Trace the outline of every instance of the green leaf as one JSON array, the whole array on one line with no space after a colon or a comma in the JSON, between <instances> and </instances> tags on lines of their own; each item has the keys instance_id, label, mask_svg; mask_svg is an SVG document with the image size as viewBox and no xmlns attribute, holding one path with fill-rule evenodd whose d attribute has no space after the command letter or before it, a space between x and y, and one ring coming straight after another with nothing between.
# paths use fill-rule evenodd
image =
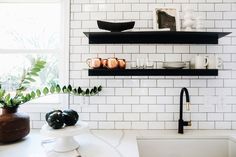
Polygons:
<instances>
[{"instance_id":1,"label":"green leaf","mask_svg":"<svg viewBox=\"0 0 236 157\"><path fill-rule=\"evenodd\" d=\"M35 82L36 80L32 78L28 78L30 77L26 78L25 79L25 80L29 80L31 82Z\"/></svg>"},{"instance_id":2,"label":"green leaf","mask_svg":"<svg viewBox=\"0 0 236 157\"><path fill-rule=\"evenodd\" d=\"M35 64L35 67L41 69L43 69L45 66L41 64Z\"/></svg>"},{"instance_id":3,"label":"green leaf","mask_svg":"<svg viewBox=\"0 0 236 157\"><path fill-rule=\"evenodd\" d=\"M25 103L27 100L28 99L24 96L22 96L21 99L22 99L22 103Z\"/></svg>"},{"instance_id":4,"label":"green leaf","mask_svg":"<svg viewBox=\"0 0 236 157\"><path fill-rule=\"evenodd\" d=\"M55 87L53 85L50 89L50 93L54 94L53 93L55 92Z\"/></svg>"},{"instance_id":5,"label":"green leaf","mask_svg":"<svg viewBox=\"0 0 236 157\"><path fill-rule=\"evenodd\" d=\"M77 89L75 89L77 88L73 89L72 93L73 91L73 95L74 93L76 96L77 92Z\"/></svg>"},{"instance_id":6,"label":"green leaf","mask_svg":"<svg viewBox=\"0 0 236 157\"><path fill-rule=\"evenodd\" d=\"M96 92L97 94L98 88L96 86L93 88L95 94Z\"/></svg>"},{"instance_id":7,"label":"green leaf","mask_svg":"<svg viewBox=\"0 0 236 157\"><path fill-rule=\"evenodd\" d=\"M21 100L13 98L12 100L11 98L11 102L12 106L16 106L20 105L21 101Z\"/></svg>"},{"instance_id":8,"label":"green leaf","mask_svg":"<svg viewBox=\"0 0 236 157\"><path fill-rule=\"evenodd\" d=\"M36 73L41 71L41 69L39 68L34 67L31 71L31 72Z\"/></svg>"},{"instance_id":9,"label":"green leaf","mask_svg":"<svg viewBox=\"0 0 236 157\"><path fill-rule=\"evenodd\" d=\"M5 90L0 89L0 98L4 97L5 93Z\"/></svg>"},{"instance_id":10,"label":"green leaf","mask_svg":"<svg viewBox=\"0 0 236 157\"><path fill-rule=\"evenodd\" d=\"M90 95L93 95L95 93L93 88L92 90L91 88L90 93Z\"/></svg>"},{"instance_id":11,"label":"green leaf","mask_svg":"<svg viewBox=\"0 0 236 157\"><path fill-rule=\"evenodd\" d=\"M17 96L13 97L16 99L19 99L22 95L23 97L23 93L18 93Z\"/></svg>"},{"instance_id":12,"label":"green leaf","mask_svg":"<svg viewBox=\"0 0 236 157\"><path fill-rule=\"evenodd\" d=\"M8 103L12 106L16 105L14 104L14 100L12 98L8 101L11 103Z\"/></svg>"},{"instance_id":13,"label":"green leaf","mask_svg":"<svg viewBox=\"0 0 236 157\"><path fill-rule=\"evenodd\" d=\"M11 104L11 100L10 99L6 101L5 99L5 105L6 103L7 107L11 107L12 105Z\"/></svg>"},{"instance_id":14,"label":"green leaf","mask_svg":"<svg viewBox=\"0 0 236 157\"><path fill-rule=\"evenodd\" d=\"M30 72L30 75L35 76L40 76L38 74L34 72Z\"/></svg>"},{"instance_id":15,"label":"green leaf","mask_svg":"<svg viewBox=\"0 0 236 157\"><path fill-rule=\"evenodd\" d=\"M56 87L56 92L59 93L61 92L61 88L58 84Z\"/></svg>"},{"instance_id":16,"label":"green leaf","mask_svg":"<svg viewBox=\"0 0 236 157\"><path fill-rule=\"evenodd\" d=\"M98 88L98 92L102 91L102 86L99 86Z\"/></svg>"},{"instance_id":17,"label":"green leaf","mask_svg":"<svg viewBox=\"0 0 236 157\"><path fill-rule=\"evenodd\" d=\"M38 88L36 91L37 97L40 97L41 96L41 92Z\"/></svg>"},{"instance_id":18,"label":"green leaf","mask_svg":"<svg viewBox=\"0 0 236 157\"><path fill-rule=\"evenodd\" d=\"M44 65L46 64L46 61L42 60L37 60L37 63L35 64Z\"/></svg>"},{"instance_id":19,"label":"green leaf","mask_svg":"<svg viewBox=\"0 0 236 157\"><path fill-rule=\"evenodd\" d=\"M9 101L11 96L10 97L10 93L8 93L5 97L5 101Z\"/></svg>"},{"instance_id":20,"label":"green leaf","mask_svg":"<svg viewBox=\"0 0 236 157\"><path fill-rule=\"evenodd\" d=\"M78 86L78 91L77 89L78 94L81 94L83 91L80 86L79 88Z\"/></svg>"},{"instance_id":21,"label":"green leaf","mask_svg":"<svg viewBox=\"0 0 236 157\"><path fill-rule=\"evenodd\" d=\"M39 60L35 63L34 68L39 68L41 72L41 69L45 68L46 61L45 63L45 61L41 61Z\"/></svg>"},{"instance_id":22,"label":"green leaf","mask_svg":"<svg viewBox=\"0 0 236 157\"><path fill-rule=\"evenodd\" d=\"M88 95L89 95L90 92L89 89L86 89L85 94Z\"/></svg>"},{"instance_id":23,"label":"green leaf","mask_svg":"<svg viewBox=\"0 0 236 157\"><path fill-rule=\"evenodd\" d=\"M67 88L70 93L72 90L72 86L70 85L69 84L68 88Z\"/></svg>"},{"instance_id":24,"label":"green leaf","mask_svg":"<svg viewBox=\"0 0 236 157\"><path fill-rule=\"evenodd\" d=\"M31 97L33 100L36 96L35 92L33 90L31 93Z\"/></svg>"},{"instance_id":25,"label":"green leaf","mask_svg":"<svg viewBox=\"0 0 236 157\"><path fill-rule=\"evenodd\" d=\"M23 84L30 84L30 82L28 81L23 81Z\"/></svg>"},{"instance_id":26,"label":"green leaf","mask_svg":"<svg viewBox=\"0 0 236 157\"><path fill-rule=\"evenodd\" d=\"M22 87L24 86L21 87L16 90L20 92L21 91L27 90L26 89L26 87Z\"/></svg>"},{"instance_id":27,"label":"green leaf","mask_svg":"<svg viewBox=\"0 0 236 157\"><path fill-rule=\"evenodd\" d=\"M31 96L28 92L28 94L26 94L26 101L30 101L31 100Z\"/></svg>"},{"instance_id":28,"label":"green leaf","mask_svg":"<svg viewBox=\"0 0 236 157\"><path fill-rule=\"evenodd\" d=\"M46 86L43 90L43 94L46 95L49 93L49 90Z\"/></svg>"},{"instance_id":29,"label":"green leaf","mask_svg":"<svg viewBox=\"0 0 236 157\"><path fill-rule=\"evenodd\" d=\"M65 87L64 85L62 89L63 93L67 93L67 89L66 86Z\"/></svg>"}]
</instances>

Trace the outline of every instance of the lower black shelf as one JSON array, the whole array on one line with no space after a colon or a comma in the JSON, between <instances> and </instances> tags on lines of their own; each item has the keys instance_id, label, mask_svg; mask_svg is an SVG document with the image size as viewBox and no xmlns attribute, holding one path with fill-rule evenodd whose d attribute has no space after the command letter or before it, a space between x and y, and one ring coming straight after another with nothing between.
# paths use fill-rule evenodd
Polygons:
<instances>
[{"instance_id":1,"label":"lower black shelf","mask_svg":"<svg viewBox=\"0 0 236 157\"><path fill-rule=\"evenodd\" d=\"M91 76L218 76L218 70L216 69L124 69L126 70L118 69L113 70L107 69L89 69L88 73L90 77Z\"/></svg>"}]
</instances>

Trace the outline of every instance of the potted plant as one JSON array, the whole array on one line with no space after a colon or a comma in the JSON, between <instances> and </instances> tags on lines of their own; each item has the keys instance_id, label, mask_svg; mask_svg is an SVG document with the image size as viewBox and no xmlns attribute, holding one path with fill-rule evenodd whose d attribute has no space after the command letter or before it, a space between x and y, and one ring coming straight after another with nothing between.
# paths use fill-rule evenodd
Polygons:
<instances>
[{"instance_id":1,"label":"potted plant","mask_svg":"<svg viewBox=\"0 0 236 157\"><path fill-rule=\"evenodd\" d=\"M50 87L45 87L41 89L32 90L32 91L27 90L31 83L36 81L35 78L38 77L41 70L45 68L46 62L37 58L29 69L25 70L20 81L18 86L15 92L8 92L2 87L0 83L0 108L2 108L2 113L0 116L0 143L7 143L16 141L21 139L29 134L30 130L30 124L29 126L30 119L28 115L17 111L20 105L21 105L37 98L51 94L71 94L81 96L90 96L98 94L102 90L101 86L90 89L84 90L80 88L82 87L74 88L70 85L61 87L60 85L53 85Z\"/></svg>"}]
</instances>

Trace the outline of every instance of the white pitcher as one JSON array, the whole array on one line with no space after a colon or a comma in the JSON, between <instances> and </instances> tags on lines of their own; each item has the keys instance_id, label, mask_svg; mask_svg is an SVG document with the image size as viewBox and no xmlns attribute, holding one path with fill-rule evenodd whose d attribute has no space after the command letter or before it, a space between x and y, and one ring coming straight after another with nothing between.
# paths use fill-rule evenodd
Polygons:
<instances>
[{"instance_id":1,"label":"white pitcher","mask_svg":"<svg viewBox=\"0 0 236 157\"><path fill-rule=\"evenodd\" d=\"M209 69L218 69L222 67L223 63L223 61L220 57L216 56L210 56L209 59L209 63L207 67Z\"/></svg>"},{"instance_id":2,"label":"white pitcher","mask_svg":"<svg viewBox=\"0 0 236 157\"><path fill-rule=\"evenodd\" d=\"M209 57L207 56L199 55L195 57L195 69L206 69L209 63Z\"/></svg>"}]
</instances>

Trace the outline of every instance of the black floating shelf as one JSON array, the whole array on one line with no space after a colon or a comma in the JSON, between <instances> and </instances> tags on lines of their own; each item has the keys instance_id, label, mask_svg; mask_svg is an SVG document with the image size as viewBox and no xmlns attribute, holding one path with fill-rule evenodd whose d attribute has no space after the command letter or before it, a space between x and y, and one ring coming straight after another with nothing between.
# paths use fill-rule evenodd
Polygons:
<instances>
[{"instance_id":1,"label":"black floating shelf","mask_svg":"<svg viewBox=\"0 0 236 157\"><path fill-rule=\"evenodd\" d=\"M132 32L84 32L84 34L88 37L89 41L89 44L136 44L134 43L141 44L152 44L156 43L165 44L218 44L218 39L227 35L231 33L229 32L200 32L172 31L134 31Z\"/></svg>"},{"instance_id":2,"label":"black floating shelf","mask_svg":"<svg viewBox=\"0 0 236 157\"><path fill-rule=\"evenodd\" d=\"M118 69L113 70L107 69L89 69L88 74L89 72L89 76L218 76L218 70L216 69L124 69L126 70Z\"/></svg>"}]
</instances>

